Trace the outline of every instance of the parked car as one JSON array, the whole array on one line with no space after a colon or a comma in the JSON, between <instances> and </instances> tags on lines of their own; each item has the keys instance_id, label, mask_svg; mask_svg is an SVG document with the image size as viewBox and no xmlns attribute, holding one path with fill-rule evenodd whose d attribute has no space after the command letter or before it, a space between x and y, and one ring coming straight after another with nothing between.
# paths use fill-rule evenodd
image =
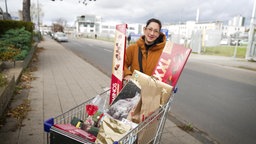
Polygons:
<instances>
[{"instance_id":1,"label":"parked car","mask_svg":"<svg viewBox=\"0 0 256 144\"><path fill-rule=\"evenodd\" d=\"M220 41L220 45L228 45L228 39L223 39Z\"/></svg>"},{"instance_id":2,"label":"parked car","mask_svg":"<svg viewBox=\"0 0 256 144\"><path fill-rule=\"evenodd\" d=\"M244 39L239 42L241 45L248 45L248 39Z\"/></svg>"},{"instance_id":3,"label":"parked car","mask_svg":"<svg viewBox=\"0 0 256 144\"><path fill-rule=\"evenodd\" d=\"M231 40L230 45L235 46L237 45L240 46L240 40Z\"/></svg>"},{"instance_id":4,"label":"parked car","mask_svg":"<svg viewBox=\"0 0 256 144\"><path fill-rule=\"evenodd\" d=\"M68 38L66 34L62 32L58 32L54 34L56 35L54 36L56 40L56 41L61 42L68 42Z\"/></svg>"}]
</instances>

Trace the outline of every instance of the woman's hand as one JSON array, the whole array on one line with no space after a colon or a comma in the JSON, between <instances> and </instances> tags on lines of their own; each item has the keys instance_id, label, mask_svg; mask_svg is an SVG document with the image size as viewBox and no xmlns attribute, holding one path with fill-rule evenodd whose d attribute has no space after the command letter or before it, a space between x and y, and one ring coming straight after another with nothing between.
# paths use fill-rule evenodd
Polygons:
<instances>
[{"instance_id":1,"label":"woman's hand","mask_svg":"<svg viewBox=\"0 0 256 144\"><path fill-rule=\"evenodd\" d=\"M128 75L124 77L123 80L123 85L127 84L131 77L131 75Z\"/></svg>"}]
</instances>

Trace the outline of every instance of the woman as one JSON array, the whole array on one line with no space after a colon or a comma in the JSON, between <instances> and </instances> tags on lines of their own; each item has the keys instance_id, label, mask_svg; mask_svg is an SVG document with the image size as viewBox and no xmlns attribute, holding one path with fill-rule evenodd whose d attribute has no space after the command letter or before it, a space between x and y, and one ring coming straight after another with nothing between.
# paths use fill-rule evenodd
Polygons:
<instances>
[{"instance_id":1,"label":"woman","mask_svg":"<svg viewBox=\"0 0 256 144\"><path fill-rule=\"evenodd\" d=\"M158 61L166 42L166 36L161 32L160 31L162 26L160 21L158 19L152 18L147 21L145 28L144 26L144 35L141 36L136 42L136 43L131 45L126 49L126 53L124 65L124 80L125 82L129 80L134 70L138 70L148 75L152 75L156 65L157 65Z\"/></svg>"}]
</instances>

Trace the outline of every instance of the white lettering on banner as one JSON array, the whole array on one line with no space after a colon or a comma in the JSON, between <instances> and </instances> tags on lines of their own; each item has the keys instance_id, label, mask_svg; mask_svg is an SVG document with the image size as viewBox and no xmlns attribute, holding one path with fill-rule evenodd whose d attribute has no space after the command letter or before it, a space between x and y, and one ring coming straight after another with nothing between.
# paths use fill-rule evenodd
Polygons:
<instances>
[{"instance_id":1,"label":"white lettering on banner","mask_svg":"<svg viewBox=\"0 0 256 144\"><path fill-rule=\"evenodd\" d=\"M164 60L166 59L162 58L161 58L159 62L157 68L156 66L155 74L153 76L157 78L158 80L162 81L162 79L164 76L171 62L171 59Z\"/></svg>"},{"instance_id":2,"label":"white lettering on banner","mask_svg":"<svg viewBox=\"0 0 256 144\"><path fill-rule=\"evenodd\" d=\"M119 85L118 83L113 83L112 86L112 101L116 98L117 94L117 92Z\"/></svg>"}]
</instances>

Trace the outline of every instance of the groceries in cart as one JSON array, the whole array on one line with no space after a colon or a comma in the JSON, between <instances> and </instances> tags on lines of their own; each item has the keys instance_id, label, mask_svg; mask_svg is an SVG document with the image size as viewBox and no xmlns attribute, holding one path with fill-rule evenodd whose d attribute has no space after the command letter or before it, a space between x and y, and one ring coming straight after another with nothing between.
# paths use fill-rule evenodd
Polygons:
<instances>
[{"instance_id":1,"label":"groceries in cart","mask_svg":"<svg viewBox=\"0 0 256 144\"><path fill-rule=\"evenodd\" d=\"M74 116L70 123L64 124L54 124L55 127L85 139L91 142L102 143L112 143L119 140L135 128L142 122L159 108L167 102L171 95L172 90L172 86L157 80L147 75L135 70L130 81L125 85L111 105L106 106L107 98L104 98L109 95L101 96L99 95L97 96L84 106L84 118ZM143 140L143 136L138 134L138 138L136 137L137 140ZM158 125L151 124L151 127L155 127Z\"/></svg>"},{"instance_id":2,"label":"groceries in cart","mask_svg":"<svg viewBox=\"0 0 256 144\"><path fill-rule=\"evenodd\" d=\"M167 41L153 73L149 76L134 69L131 79L123 86L122 80L123 76L123 63L125 51L125 37L127 25L123 24L121 25L117 25L116 38L114 54L112 72L110 93L106 91L58 116L45 121L44 128L47 133L47 143L56 144L68 144L73 143L77 144L92 143L123 143L121 144L132 143L142 144L154 142L155 143L159 143L160 138L164 125L167 111L169 111L173 89L176 85L183 69L192 50L186 48L181 45Z\"/></svg>"},{"instance_id":3,"label":"groceries in cart","mask_svg":"<svg viewBox=\"0 0 256 144\"><path fill-rule=\"evenodd\" d=\"M131 125L127 124L122 121L117 120L112 118L108 116L105 116L103 119L103 121L96 139L95 143L104 144L110 144L118 141L128 133L132 129Z\"/></svg>"},{"instance_id":4,"label":"groceries in cart","mask_svg":"<svg viewBox=\"0 0 256 144\"><path fill-rule=\"evenodd\" d=\"M128 115L128 114L131 110L139 101L141 96L140 93L141 89L137 83L136 85L136 82L131 80L126 84L118 95L116 99L112 102L111 106L106 110L107 115L108 114L115 119L120 120L121 120L124 118L126 119Z\"/></svg>"},{"instance_id":5,"label":"groceries in cart","mask_svg":"<svg viewBox=\"0 0 256 144\"><path fill-rule=\"evenodd\" d=\"M121 120L124 118L127 118L128 114L131 110L138 102L140 98L140 93L136 93L136 95L132 98L121 99L119 100L110 107L107 111L107 113L113 117L114 119Z\"/></svg>"},{"instance_id":6,"label":"groceries in cart","mask_svg":"<svg viewBox=\"0 0 256 144\"><path fill-rule=\"evenodd\" d=\"M94 135L87 132L86 131L74 126L71 124L55 124L54 127L58 128L65 131L73 134L83 138L92 142L94 142L96 140L96 136L94 136Z\"/></svg>"}]
</instances>

